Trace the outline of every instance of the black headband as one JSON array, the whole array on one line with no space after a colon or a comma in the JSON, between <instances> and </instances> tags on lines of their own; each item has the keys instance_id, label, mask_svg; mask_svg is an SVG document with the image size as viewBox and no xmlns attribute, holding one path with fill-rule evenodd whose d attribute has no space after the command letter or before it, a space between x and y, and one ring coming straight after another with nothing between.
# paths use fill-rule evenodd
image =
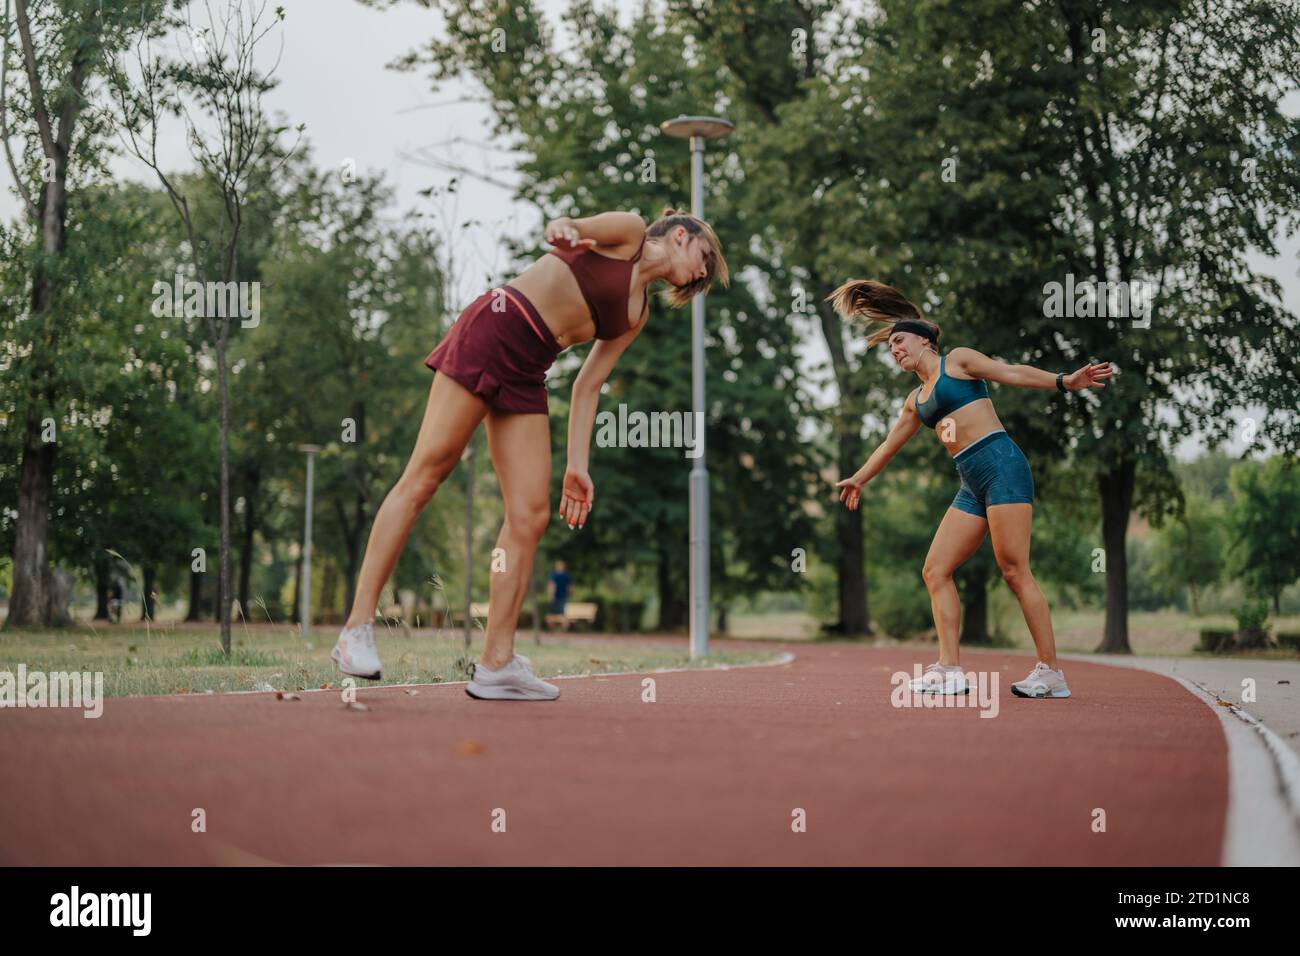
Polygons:
<instances>
[{"instance_id":1,"label":"black headband","mask_svg":"<svg viewBox=\"0 0 1300 956\"><path fill-rule=\"evenodd\" d=\"M895 332L910 332L921 336L933 343L937 344L937 335L934 330L919 321L905 319L894 323L891 328L890 333L891 338Z\"/></svg>"}]
</instances>

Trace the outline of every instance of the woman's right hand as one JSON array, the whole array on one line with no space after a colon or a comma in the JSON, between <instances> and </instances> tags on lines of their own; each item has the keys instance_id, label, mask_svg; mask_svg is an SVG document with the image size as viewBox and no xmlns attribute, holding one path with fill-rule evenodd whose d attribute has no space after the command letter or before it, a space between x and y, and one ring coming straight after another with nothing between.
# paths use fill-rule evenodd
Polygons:
<instances>
[{"instance_id":1,"label":"woman's right hand","mask_svg":"<svg viewBox=\"0 0 1300 956\"><path fill-rule=\"evenodd\" d=\"M867 481L856 474L837 483L836 487L840 489L840 501L845 503L850 510L857 510L862 489Z\"/></svg>"},{"instance_id":2,"label":"woman's right hand","mask_svg":"<svg viewBox=\"0 0 1300 956\"><path fill-rule=\"evenodd\" d=\"M544 237L547 242L558 247L579 248L590 248L596 244L595 239L583 239L573 219L567 217L560 217L548 223L545 229Z\"/></svg>"},{"instance_id":3,"label":"woman's right hand","mask_svg":"<svg viewBox=\"0 0 1300 956\"><path fill-rule=\"evenodd\" d=\"M594 502L594 485L588 473L584 470L568 467L565 473L562 485L562 498L560 514L572 530L576 524L581 529Z\"/></svg>"}]
</instances>

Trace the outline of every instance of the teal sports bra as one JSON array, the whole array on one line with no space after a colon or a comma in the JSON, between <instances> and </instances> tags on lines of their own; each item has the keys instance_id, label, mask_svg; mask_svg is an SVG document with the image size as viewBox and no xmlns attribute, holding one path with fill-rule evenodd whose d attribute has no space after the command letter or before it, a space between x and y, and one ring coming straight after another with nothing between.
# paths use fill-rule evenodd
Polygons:
<instances>
[{"instance_id":1,"label":"teal sports bra","mask_svg":"<svg viewBox=\"0 0 1300 956\"><path fill-rule=\"evenodd\" d=\"M956 379L946 375L945 366L946 355L940 357L940 373L931 395L923 402L919 400L920 389L917 393L916 409L921 420L928 428L933 428L948 414L972 402L989 396L986 382L981 379L966 380Z\"/></svg>"}]
</instances>

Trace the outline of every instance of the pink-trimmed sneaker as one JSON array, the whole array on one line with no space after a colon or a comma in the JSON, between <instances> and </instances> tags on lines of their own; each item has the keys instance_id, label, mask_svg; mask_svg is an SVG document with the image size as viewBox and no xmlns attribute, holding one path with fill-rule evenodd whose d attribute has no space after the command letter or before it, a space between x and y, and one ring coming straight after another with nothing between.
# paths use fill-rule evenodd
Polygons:
<instances>
[{"instance_id":1,"label":"pink-trimmed sneaker","mask_svg":"<svg viewBox=\"0 0 1300 956\"><path fill-rule=\"evenodd\" d=\"M912 679L908 687L914 692L936 693L956 695L968 694L969 690L963 669L960 665L947 666L934 662L925 668L921 677Z\"/></svg>"},{"instance_id":2,"label":"pink-trimmed sneaker","mask_svg":"<svg viewBox=\"0 0 1300 956\"><path fill-rule=\"evenodd\" d=\"M1039 661L1032 672L1025 679L1012 683L1011 688L1014 695L1029 698L1069 698L1071 694L1061 669L1050 669L1044 662Z\"/></svg>"}]
</instances>

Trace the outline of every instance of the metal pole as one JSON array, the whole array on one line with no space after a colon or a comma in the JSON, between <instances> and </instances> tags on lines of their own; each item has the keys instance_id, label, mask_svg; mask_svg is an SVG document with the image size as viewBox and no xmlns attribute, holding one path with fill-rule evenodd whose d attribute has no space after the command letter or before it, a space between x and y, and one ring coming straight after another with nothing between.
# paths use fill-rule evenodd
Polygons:
<instances>
[{"instance_id":1,"label":"metal pole","mask_svg":"<svg viewBox=\"0 0 1300 956\"><path fill-rule=\"evenodd\" d=\"M698 295L692 301L692 386L694 421L701 425L696 436L698 454L690 473L690 642L692 659L707 657L709 636L709 528L708 473L706 464L704 346L705 295ZM690 138L692 162L692 215L703 220L703 185L704 137L693 134Z\"/></svg>"},{"instance_id":2,"label":"metal pole","mask_svg":"<svg viewBox=\"0 0 1300 956\"><path fill-rule=\"evenodd\" d=\"M300 619L303 635L307 636L310 632L311 571L312 551L312 528L314 465L315 454L319 449L312 446L301 446L307 455L306 506L300 608Z\"/></svg>"}]
</instances>

